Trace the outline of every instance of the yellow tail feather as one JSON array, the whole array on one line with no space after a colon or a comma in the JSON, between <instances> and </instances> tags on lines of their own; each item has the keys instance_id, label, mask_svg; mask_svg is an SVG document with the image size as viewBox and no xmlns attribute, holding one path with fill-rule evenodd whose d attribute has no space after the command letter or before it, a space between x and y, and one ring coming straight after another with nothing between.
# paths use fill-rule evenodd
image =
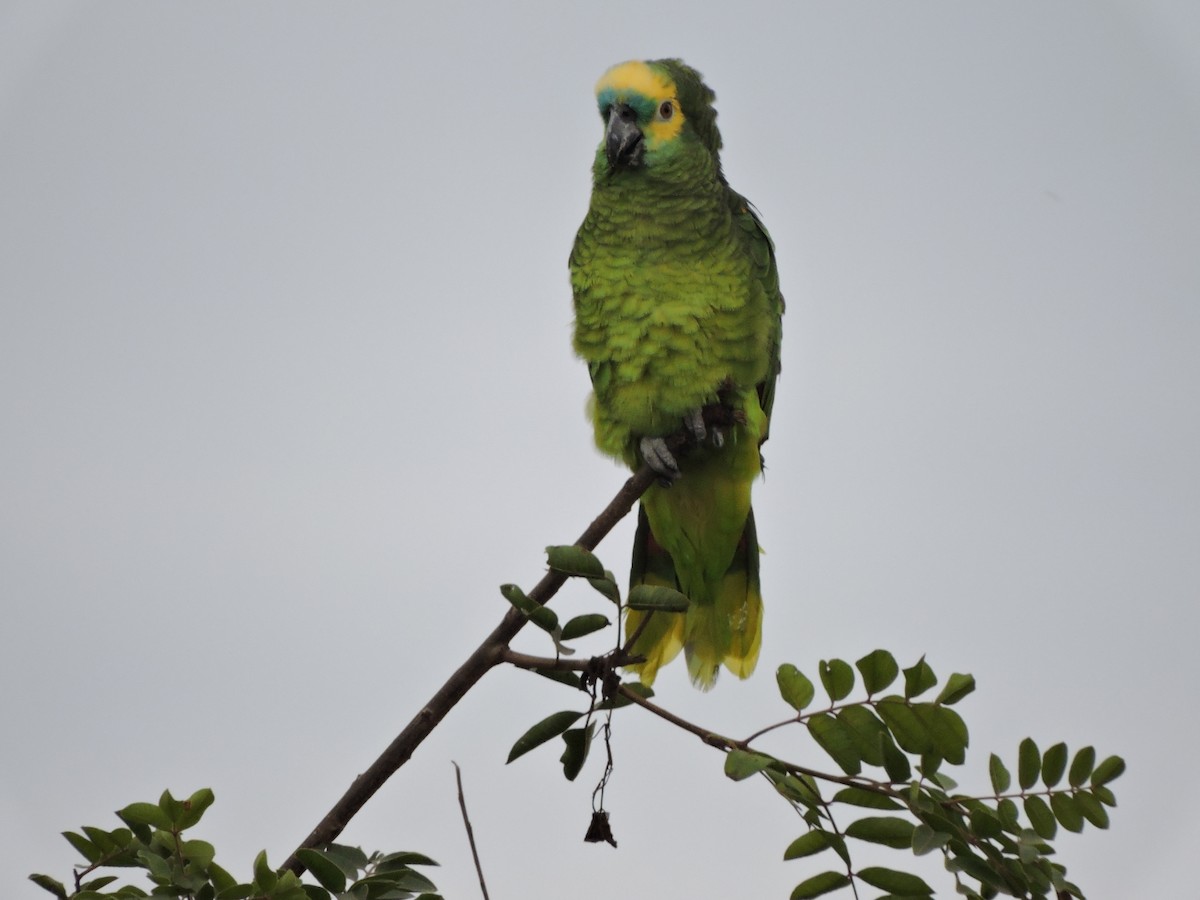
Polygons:
<instances>
[{"instance_id":1,"label":"yellow tail feather","mask_svg":"<svg viewBox=\"0 0 1200 900\"><path fill-rule=\"evenodd\" d=\"M746 678L754 671L761 647L762 603L758 574L758 546L752 510L747 516L738 546L724 574L703 596L693 596L687 613L645 613L633 610L626 614L625 635L633 635L647 616L651 616L634 645L633 652L645 657L645 662L630 667L646 685L652 684L660 667L669 663L683 648L691 681L702 690L712 689L722 665L739 678ZM642 510L639 516L631 583L660 585L682 589L671 557L650 532L646 512Z\"/></svg>"}]
</instances>

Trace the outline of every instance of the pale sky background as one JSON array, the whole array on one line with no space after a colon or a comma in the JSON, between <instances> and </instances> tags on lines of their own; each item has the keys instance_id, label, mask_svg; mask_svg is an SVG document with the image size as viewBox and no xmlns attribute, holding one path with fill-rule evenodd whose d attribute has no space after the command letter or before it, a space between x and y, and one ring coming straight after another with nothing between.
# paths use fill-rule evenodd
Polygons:
<instances>
[{"instance_id":1,"label":"pale sky background","mask_svg":"<svg viewBox=\"0 0 1200 900\"><path fill-rule=\"evenodd\" d=\"M908 666L923 652L940 676L970 670L980 689L960 707L973 732L963 785L984 790L989 750L1012 760L1022 736L1126 756L1111 831L1059 838L1059 858L1092 898L1195 898L1200 594L1200 6L1189 2L821 3L569 4L7 3L0 5L0 812L0 896L44 897L27 872L67 877L76 854L57 834L86 824L112 828L119 805L212 786L218 801L197 832L241 878L260 848L278 865L505 612L497 585L538 579L545 544L570 542L622 483L623 473L594 450L584 416L587 371L571 354L567 252L588 200L590 162L601 131L591 86L613 62L676 54L700 69L717 92L729 180L757 205L776 242L788 308L767 480L755 488L767 613L758 675L696 693L677 664L659 676L660 701L710 729L742 736L787 714L774 689L774 668L888 647ZM449 762L459 761L492 897L783 897L819 865L781 857L803 825L764 783L726 782L719 753L635 710L617 718L616 769L607 797L620 849L582 844L599 757L571 785L561 778L555 745L505 767L508 746L532 721L580 702L565 689L520 672L494 671L470 694L343 836L369 848L422 850L444 864L432 874L447 898L478 897ZM833 768L796 730L771 745L783 756ZM598 552L624 580L632 531L627 522ZM566 614L605 607L597 594L575 587L554 604ZM953 883L936 863L928 876L949 896ZM549 650L535 633L520 648Z\"/></svg>"}]
</instances>

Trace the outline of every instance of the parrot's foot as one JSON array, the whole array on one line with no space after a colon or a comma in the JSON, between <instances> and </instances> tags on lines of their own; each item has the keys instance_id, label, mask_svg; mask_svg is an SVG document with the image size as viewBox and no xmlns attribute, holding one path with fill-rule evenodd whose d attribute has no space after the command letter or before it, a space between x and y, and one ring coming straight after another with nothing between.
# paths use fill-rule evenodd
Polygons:
<instances>
[{"instance_id":1,"label":"parrot's foot","mask_svg":"<svg viewBox=\"0 0 1200 900\"><path fill-rule=\"evenodd\" d=\"M670 486L681 474L678 463L669 448L665 439L660 437L642 437L639 443L639 448L642 458L658 476L659 482L664 486Z\"/></svg>"},{"instance_id":2,"label":"parrot's foot","mask_svg":"<svg viewBox=\"0 0 1200 900\"><path fill-rule=\"evenodd\" d=\"M725 442L725 432L719 425L706 425L706 412L718 409L727 414L728 410L725 406L710 406L708 407L698 408L690 412L684 419L687 432L697 445L702 445L707 441L712 447L719 449L723 447Z\"/></svg>"},{"instance_id":3,"label":"parrot's foot","mask_svg":"<svg viewBox=\"0 0 1200 900\"><path fill-rule=\"evenodd\" d=\"M642 458L658 476L658 480L664 487L668 487L680 476L681 472L670 438L658 437L642 437L639 442L639 450ZM683 417L684 433L693 444L700 445L707 443L719 450L725 443L725 433L723 427L706 424L706 412L724 407L711 407L698 407L690 411ZM680 447L677 436L674 440L674 446L679 450L684 448Z\"/></svg>"}]
</instances>

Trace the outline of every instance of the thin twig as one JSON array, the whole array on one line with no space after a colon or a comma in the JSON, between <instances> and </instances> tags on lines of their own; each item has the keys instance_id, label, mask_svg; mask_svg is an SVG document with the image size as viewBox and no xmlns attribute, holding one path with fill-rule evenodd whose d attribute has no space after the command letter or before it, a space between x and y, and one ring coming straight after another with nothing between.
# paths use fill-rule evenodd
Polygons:
<instances>
[{"instance_id":1,"label":"thin twig","mask_svg":"<svg viewBox=\"0 0 1200 900\"><path fill-rule=\"evenodd\" d=\"M751 751L748 742L725 737L679 717L621 684L619 693L634 703L670 723L700 738L704 743L724 751L736 750ZM798 765L782 760L776 760L784 769L795 774L804 775L850 787L855 787L892 798L903 799L901 792L884 783L861 776L841 776Z\"/></svg>"},{"instance_id":2,"label":"thin twig","mask_svg":"<svg viewBox=\"0 0 1200 900\"><path fill-rule=\"evenodd\" d=\"M455 768L459 803L472 855L479 880L482 893L484 900L490 900L487 889L474 837L473 830L468 814L466 806L462 781L461 770L457 762L451 761Z\"/></svg>"},{"instance_id":3,"label":"thin twig","mask_svg":"<svg viewBox=\"0 0 1200 900\"><path fill-rule=\"evenodd\" d=\"M643 661L645 657L614 652L603 656L580 659L546 657L536 656L519 652L506 647L501 655L503 661L519 668L531 670L592 672L600 664L613 668L621 667Z\"/></svg>"}]
</instances>

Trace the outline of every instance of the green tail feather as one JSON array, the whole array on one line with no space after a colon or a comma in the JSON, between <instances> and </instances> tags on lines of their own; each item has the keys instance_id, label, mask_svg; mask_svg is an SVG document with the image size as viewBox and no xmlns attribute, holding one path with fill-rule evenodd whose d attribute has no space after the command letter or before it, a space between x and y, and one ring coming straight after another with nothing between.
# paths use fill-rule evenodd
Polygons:
<instances>
[{"instance_id":1,"label":"green tail feather","mask_svg":"<svg viewBox=\"0 0 1200 900\"><path fill-rule=\"evenodd\" d=\"M713 591L710 603L693 601L687 613L644 613L630 610L625 623L627 635L633 634L646 616L651 615L632 651L647 658L645 663L630 667L647 686L653 682L659 668L669 662L684 648L690 677L697 687L707 691L714 685L721 664L740 678L747 678L755 669L761 642L762 601L759 583L759 552L753 515L751 510L730 565ZM682 589L670 554L654 538L644 509L640 509L631 574L631 585L652 584Z\"/></svg>"}]
</instances>

